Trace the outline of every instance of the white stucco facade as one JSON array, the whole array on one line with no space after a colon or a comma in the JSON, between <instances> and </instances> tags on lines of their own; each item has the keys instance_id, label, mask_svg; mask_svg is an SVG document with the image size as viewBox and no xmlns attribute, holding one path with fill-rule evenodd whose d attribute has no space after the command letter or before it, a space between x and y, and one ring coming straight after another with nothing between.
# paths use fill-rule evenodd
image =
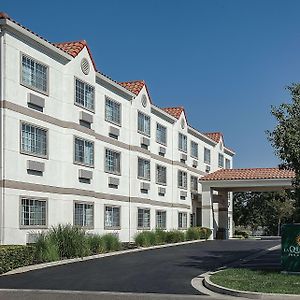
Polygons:
<instances>
[{"instance_id":1,"label":"white stucco facade","mask_svg":"<svg viewBox=\"0 0 300 300\"><path fill-rule=\"evenodd\" d=\"M122 241L131 241L138 230L138 208L150 209L150 229L155 229L157 224L156 211L166 211L166 230L178 229L178 213L187 213L187 228L192 224L213 227L212 218L212 203L201 198L202 187L198 182L198 192L191 192L191 175L199 178L206 174L218 169L218 156L220 152L232 165L233 152L224 146L224 140L216 141L189 126L184 112L177 118L154 105L150 98L145 84L137 95L95 70L87 46L74 57L18 25L10 19L2 18L0 24L1 128L1 164L0 233L0 244L24 244L30 241L34 233L40 232L58 224L74 223L74 203L92 204L93 218L92 226L86 228L93 233L115 232ZM22 84L21 76L22 68L22 54L47 67L47 92L42 92ZM22 124L31 124L47 132L47 155L43 157L22 151L21 138ZM46 201L45 212L45 225L24 225L22 219L25 213L22 204L22 198ZM75 82L76 78L86 83L94 88L94 110L88 110L75 103ZM92 142L94 146L93 166L82 165L75 162L75 150L74 141L76 137ZM120 105L121 119L120 124L114 124L105 119L105 102L107 97L115 101ZM120 174L107 172L105 165L105 152L107 148L120 153ZM105 224L105 206L119 207L119 225L109 228ZM138 131L138 111L150 117L150 135L145 136ZM150 161L150 179L140 179L138 175L138 157ZM167 139L164 145L157 142L156 137L157 123L166 127ZM158 184L156 179L156 165L166 166L166 184ZM187 137L187 153L178 150L178 137L179 131ZM187 173L187 188L178 188L178 169ZM191 140L198 144L198 158L191 156ZM211 164L204 163L204 148L211 149ZM82 113L88 114L88 118L92 118L92 122L87 126L80 123ZM44 103L42 107L30 105L29 99L34 96ZM81 65L83 58L87 60L90 68L88 74L83 73ZM79 174L86 170L89 177L87 180L79 180ZM109 136L112 128L118 132L118 138ZM140 145L143 138L147 139L148 147ZM159 153L162 146L165 150L164 156ZM186 161L182 162L182 154L186 155ZM31 167L38 162L38 170ZM229 210L232 214L232 202ZM160 193L162 187L164 194ZM117 183L112 186L111 182Z\"/></svg>"}]
</instances>

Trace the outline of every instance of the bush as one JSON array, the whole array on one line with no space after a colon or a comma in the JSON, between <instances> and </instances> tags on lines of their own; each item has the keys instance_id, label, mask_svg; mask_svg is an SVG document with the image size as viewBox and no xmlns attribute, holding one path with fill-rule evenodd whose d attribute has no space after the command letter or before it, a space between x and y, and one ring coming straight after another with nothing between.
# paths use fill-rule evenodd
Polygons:
<instances>
[{"instance_id":1,"label":"bush","mask_svg":"<svg viewBox=\"0 0 300 300\"><path fill-rule=\"evenodd\" d=\"M36 248L35 257L36 262L48 262L55 261L60 259L58 246L57 245L53 240L49 238L49 236L43 233L41 234L40 234L36 242L35 247Z\"/></svg>"},{"instance_id":2,"label":"bush","mask_svg":"<svg viewBox=\"0 0 300 300\"><path fill-rule=\"evenodd\" d=\"M34 263L35 252L35 248L32 246L10 245L12 246L0 246L0 274L7 272L15 268L16 268L29 265Z\"/></svg>"},{"instance_id":3,"label":"bush","mask_svg":"<svg viewBox=\"0 0 300 300\"><path fill-rule=\"evenodd\" d=\"M137 233L134 238L136 245L142 247L148 247L154 245L156 245L156 237L155 232L151 231L143 231L138 233Z\"/></svg>"},{"instance_id":4,"label":"bush","mask_svg":"<svg viewBox=\"0 0 300 300\"><path fill-rule=\"evenodd\" d=\"M239 230L235 230L235 231L234 235L237 236L241 236L246 239L250 236L249 235L247 231Z\"/></svg>"},{"instance_id":5,"label":"bush","mask_svg":"<svg viewBox=\"0 0 300 300\"><path fill-rule=\"evenodd\" d=\"M204 227L190 227L186 232L186 240L191 240L206 239L206 240L210 237L212 233L211 229Z\"/></svg>"},{"instance_id":6,"label":"bush","mask_svg":"<svg viewBox=\"0 0 300 300\"><path fill-rule=\"evenodd\" d=\"M91 235L87 236L87 240L89 245L89 248L92 254L97 254L104 253L108 250L106 250L106 246L103 238L99 235L94 234L96 235Z\"/></svg>"},{"instance_id":7,"label":"bush","mask_svg":"<svg viewBox=\"0 0 300 300\"><path fill-rule=\"evenodd\" d=\"M104 244L104 248L106 252L116 251L121 249L121 244L118 237L116 235L112 234L106 234L102 236L103 244Z\"/></svg>"},{"instance_id":8,"label":"bush","mask_svg":"<svg viewBox=\"0 0 300 300\"><path fill-rule=\"evenodd\" d=\"M166 232L166 243L176 243L185 241L185 235L183 231L177 230L171 230L173 231Z\"/></svg>"},{"instance_id":9,"label":"bush","mask_svg":"<svg viewBox=\"0 0 300 300\"><path fill-rule=\"evenodd\" d=\"M155 233L155 245L165 244L164 243L166 242L167 232L161 229L156 229L154 233Z\"/></svg>"}]
</instances>

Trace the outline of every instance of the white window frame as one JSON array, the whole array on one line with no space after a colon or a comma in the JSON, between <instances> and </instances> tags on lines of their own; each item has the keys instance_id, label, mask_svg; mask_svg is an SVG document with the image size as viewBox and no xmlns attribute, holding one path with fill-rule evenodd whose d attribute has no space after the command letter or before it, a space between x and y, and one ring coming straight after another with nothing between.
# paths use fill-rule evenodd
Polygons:
<instances>
[{"instance_id":1,"label":"white window frame","mask_svg":"<svg viewBox=\"0 0 300 300\"><path fill-rule=\"evenodd\" d=\"M95 111L95 87L88 83L76 77L74 79L74 103L75 105L94 113ZM82 100L77 97L77 82L79 82L84 85L83 90L83 103L82 105L81 101L76 101L79 100L77 99ZM92 90L92 104L88 105L85 92L86 92L87 87L88 88Z\"/></svg>"},{"instance_id":2,"label":"white window frame","mask_svg":"<svg viewBox=\"0 0 300 300\"><path fill-rule=\"evenodd\" d=\"M104 210L104 229L107 230L117 230L121 229L121 206L109 205L105 205ZM112 220L108 222L112 225L110 225L108 223L107 217L108 217L107 213L107 209L111 209L111 214ZM116 213L118 218L117 221L116 223L115 221L115 215Z\"/></svg>"},{"instance_id":3,"label":"white window frame","mask_svg":"<svg viewBox=\"0 0 300 300\"><path fill-rule=\"evenodd\" d=\"M167 211L163 210L156 210L155 217L155 225L156 229L166 230L167 226Z\"/></svg>"},{"instance_id":4,"label":"white window frame","mask_svg":"<svg viewBox=\"0 0 300 300\"><path fill-rule=\"evenodd\" d=\"M151 209L149 208L138 208L137 211L137 229L141 230L149 230L151 227ZM139 221L140 221L140 214L142 217L142 226ZM148 217L147 215L148 212Z\"/></svg>"},{"instance_id":5,"label":"white window frame","mask_svg":"<svg viewBox=\"0 0 300 300\"><path fill-rule=\"evenodd\" d=\"M24 154L41 158L48 158L48 129L24 121L20 121L20 153ZM44 148L42 145L41 148L45 150L46 153L39 153L34 151L26 150L24 145L25 138L23 130L23 125L28 126L34 129L35 131L34 135L35 133L36 140L33 141L30 146L32 147L36 147L37 149L37 141L40 140L41 142L41 138L38 138L38 132L42 132L45 134L44 139L45 137Z\"/></svg>"},{"instance_id":6,"label":"white window frame","mask_svg":"<svg viewBox=\"0 0 300 300\"><path fill-rule=\"evenodd\" d=\"M76 226L84 228L93 229L94 227L94 203L92 202L88 202L74 201L73 208L73 222L74 226ZM76 210L76 207L77 205L82 207L82 216L80 216L80 218L82 222L79 222L82 224L77 224L78 219L77 218L78 213L77 215L78 210ZM92 214L90 215L88 215L87 210L91 208ZM87 218L91 216L91 219L89 220ZM91 221L91 223L87 222L90 221Z\"/></svg>"},{"instance_id":7,"label":"white window frame","mask_svg":"<svg viewBox=\"0 0 300 300\"><path fill-rule=\"evenodd\" d=\"M187 222L188 224L187 216L187 212L178 212L178 229L187 229Z\"/></svg>"},{"instance_id":8,"label":"white window frame","mask_svg":"<svg viewBox=\"0 0 300 300\"><path fill-rule=\"evenodd\" d=\"M83 166L92 167L93 169L94 165L94 155L95 151L94 146L95 146L93 141L88 140L77 136L74 136L74 142L73 140L74 148L74 164L83 165ZM76 140L84 141L83 142L83 157L84 161L83 162L78 160L76 160ZM93 145L92 150L92 157L91 162L85 162L86 158L85 154L87 146L86 143L92 144Z\"/></svg>"},{"instance_id":9,"label":"white window frame","mask_svg":"<svg viewBox=\"0 0 300 300\"><path fill-rule=\"evenodd\" d=\"M225 169L231 169L231 163L230 159L226 158L225 159Z\"/></svg>"},{"instance_id":10,"label":"white window frame","mask_svg":"<svg viewBox=\"0 0 300 300\"><path fill-rule=\"evenodd\" d=\"M220 168L224 168L224 155L222 153L218 153L218 167Z\"/></svg>"},{"instance_id":11,"label":"white window frame","mask_svg":"<svg viewBox=\"0 0 300 300\"><path fill-rule=\"evenodd\" d=\"M21 196L20 199L19 203L20 221L20 228L48 228L48 199L46 198L40 198L28 196ZM40 212L36 212L36 207L35 209L30 205L30 201L32 201L34 205L35 203L40 202L44 203L44 207L41 209L45 211ZM34 215L40 213L45 215L41 218L40 221L45 221L41 224L35 224L40 222L35 221L32 222L33 216ZM28 212L26 212L24 208L23 201L29 201L28 209ZM28 219L28 224L25 224L25 219ZM29 214L28 215L28 218L25 218L25 213Z\"/></svg>"},{"instance_id":12,"label":"white window frame","mask_svg":"<svg viewBox=\"0 0 300 300\"><path fill-rule=\"evenodd\" d=\"M198 159L199 153L199 148L198 143L194 142L196 141L191 141L191 148L190 150L191 154L190 152L191 157ZM195 152L197 153L193 153L194 149L196 149Z\"/></svg>"},{"instance_id":13,"label":"white window frame","mask_svg":"<svg viewBox=\"0 0 300 300\"><path fill-rule=\"evenodd\" d=\"M178 150L183 152L187 153L187 136L184 134L179 132L178 135Z\"/></svg>"},{"instance_id":14,"label":"white window frame","mask_svg":"<svg viewBox=\"0 0 300 300\"><path fill-rule=\"evenodd\" d=\"M180 170L178 170L178 188L185 189L187 189L187 172Z\"/></svg>"},{"instance_id":15,"label":"white window frame","mask_svg":"<svg viewBox=\"0 0 300 300\"><path fill-rule=\"evenodd\" d=\"M137 120L137 128L138 132L149 137L151 136L151 117L148 115L142 112L138 111ZM146 122L149 122L147 126L146 123ZM141 124L140 122L141 120Z\"/></svg>"},{"instance_id":16,"label":"white window frame","mask_svg":"<svg viewBox=\"0 0 300 300\"><path fill-rule=\"evenodd\" d=\"M150 181L151 179L151 164L150 160L140 157L138 157L138 171L137 175L138 179L141 179ZM143 171L142 169L143 174L140 174L140 162L142 165ZM146 169L146 165L150 166L149 167L148 170Z\"/></svg>"},{"instance_id":17,"label":"white window frame","mask_svg":"<svg viewBox=\"0 0 300 300\"><path fill-rule=\"evenodd\" d=\"M104 164L105 168L105 172L117 175L121 175L121 152L109 148L105 148L105 159ZM112 164L111 164L113 169L110 169L109 164L110 166L108 158L109 152L111 153L112 157Z\"/></svg>"},{"instance_id":18,"label":"white window frame","mask_svg":"<svg viewBox=\"0 0 300 300\"><path fill-rule=\"evenodd\" d=\"M204 158L204 163L208 164L209 166L211 163L211 150L205 147L204 148L204 156L203 160ZM208 159L207 160L206 154L208 155Z\"/></svg>"},{"instance_id":19,"label":"white window frame","mask_svg":"<svg viewBox=\"0 0 300 300\"><path fill-rule=\"evenodd\" d=\"M162 185L167 185L167 167L163 165L157 164L156 165L156 183ZM160 174L160 170L161 171L166 173L163 175ZM163 176L165 180L161 180L161 176ZM162 171L163 170L165 171Z\"/></svg>"},{"instance_id":20,"label":"white window frame","mask_svg":"<svg viewBox=\"0 0 300 300\"><path fill-rule=\"evenodd\" d=\"M45 95L49 95L49 66L24 53L20 53L20 84L28 88ZM23 71L23 56L24 58L31 60L34 64L35 71L38 64L39 65L46 69L45 75L46 77L46 89L41 89L34 85L35 84L25 82L24 80Z\"/></svg>"},{"instance_id":21,"label":"white window frame","mask_svg":"<svg viewBox=\"0 0 300 300\"><path fill-rule=\"evenodd\" d=\"M191 189L191 191L194 192L198 192L198 177L196 176L191 175L190 179L191 183L190 181ZM196 187L195 189L194 184L194 182Z\"/></svg>"},{"instance_id":22,"label":"white window frame","mask_svg":"<svg viewBox=\"0 0 300 300\"><path fill-rule=\"evenodd\" d=\"M105 119L106 121L116 125L121 126L122 120L122 108L121 103L111 98L106 96L105 99ZM112 114L109 114L108 107L108 103L110 103L111 113ZM116 110L117 108L117 112Z\"/></svg>"},{"instance_id":23,"label":"white window frame","mask_svg":"<svg viewBox=\"0 0 300 300\"><path fill-rule=\"evenodd\" d=\"M165 146L167 145L167 127L162 125L163 124L157 123L156 128L156 142ZM162 136L157 133L162 132L163 129L164 131L164 141L160 140L161 137Z\"/></svg>"}]
</instances>

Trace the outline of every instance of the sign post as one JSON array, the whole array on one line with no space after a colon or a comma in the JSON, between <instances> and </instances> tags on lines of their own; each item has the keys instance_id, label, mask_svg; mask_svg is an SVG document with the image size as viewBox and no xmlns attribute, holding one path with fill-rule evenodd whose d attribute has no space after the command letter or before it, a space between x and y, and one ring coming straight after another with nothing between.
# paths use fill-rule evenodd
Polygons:
<instances>
[{"instance_id":1,"label":"sign post","mask_svg":"<svg viewBox=\"0 0 300 300\"><path fill-rule=\"evenodd\" d=\"M282 270L285 272L297 273L298 271L300 274L300 223L295 224L286 224L282 226L281 244L282 248L281 253L281 258Z\"/></svg>"}]
</instances>

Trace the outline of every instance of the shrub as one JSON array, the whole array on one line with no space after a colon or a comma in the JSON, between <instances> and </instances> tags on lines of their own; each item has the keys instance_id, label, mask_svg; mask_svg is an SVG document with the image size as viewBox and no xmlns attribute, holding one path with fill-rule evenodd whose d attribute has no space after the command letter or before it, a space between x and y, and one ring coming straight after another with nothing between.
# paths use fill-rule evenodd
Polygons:
<instances>
[{"instance_id":1,"label":"shrub","mask_svg":"<svg viewBox=\"0 0 300 300\"><path fill-rule=\"evenodd\" d=\"M89 248L92 254L95 254L104 253L107 251L105 243L103 238L99 235L94 234L86 237L89 245Z\"/></svg>"},{"instance_id":2,"label":"shrub","mask_svg":"<svg viewBox=\"0 0 300 300\"><path fill-rule=\"evenodd\" d=\"M155 244L157 245L164 244L166 241L167 234L166 231L165 231L161 229L156 229L155 232Z\"/></svg>"},{"instance_id":3,"label":"shrub","mask_svg":"<svg viewBox=\"0 0 300 300\"><path fill-rule=\"evenodd\" d=\"M207 239L211 236L212 232L211 229L204 227L190 227L186 232L186 239L189 240Z\"/></svg>"},{"instance_id":4,"label":"shrub","mask_svg":"<svg viewBox=\"0 0 300 300\"><path fill-rule=\"evenodd\" d=\"M183 231L177 230L174 230L166 232L166 243L172 243L183 242L185 239L185 235Z\"/></svg>"},{"instance_id":5,"label":"shrub","mask_svg":"<svg viewBox=\"0 0 300 300\"><path fill-rule=\"evenodd\" d=\"M60 259L59 253L59 249L57 245L54 240L49 238L49 236L43 233L41 234L40 234L36 242L35 247L36 248L35 257L36 262L48 262L55 261Z\"/></svg>"},{"instance_id":6,"label":"shrub","mask_svg":"<svg viewBox=\"0 0 300 300\"><path fill-rule=\"evenodd\" d=\"M29 265L34 263L35 250L34 246L33 246L32 246L10 245L12 246L0 246L0 274L7 272L15 268L16 268Z\"/></svg>"},{"instance_id":7,"label":"shrub","mask_svg":"<svg viewBox=\"0 0 300 300\"><path fill-rule=\"evenodd\" d=\"M234 235L237 236L241 236L246 239L250 236L249 235L247 231L239 230L235 230L235 231Z\"/></svg>"},{"instance_id":8,"label":"shrub","mask_svg":"<svg viewBox=\"0 0 300 300\"><path fill-rule=\"evenodd\" d=\"M134 239L137 246L146 247L147 247L151 246L156 245L156 237L155 232L151 231L143 231L136 234Z\"/></svg>"},{"instance_id":9,"label":"shrub","mask_svg":"<svg viewBox=\"0 0 300 300\"><path fill-rule=\"evenodd\" d=\"M116 235L112 234L106 234L102 236L102 238L103 242L105 251L107 252L120 250L121 248L121 244L118 237Z\"/></svg>"}]
</instances>

